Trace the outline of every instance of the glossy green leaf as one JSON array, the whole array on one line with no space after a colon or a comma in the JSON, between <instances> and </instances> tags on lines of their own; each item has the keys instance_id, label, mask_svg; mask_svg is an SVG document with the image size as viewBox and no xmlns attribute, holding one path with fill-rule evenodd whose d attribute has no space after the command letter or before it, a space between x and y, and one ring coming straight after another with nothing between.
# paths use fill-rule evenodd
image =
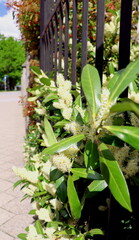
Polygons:
<instances>
[{"instance_id":1,"label":"glossy green leaf","mask_svg":"<svg viewBox=\"0 0 139 240\"><path fill-rule=\"evenodd\" d=\"M39 96L34 96L36 97L30 97L27 99L29 102L33 102L37 100Z\"/></svg>"},{"instance_id":2,"label":"glossy green leaf","mask_svg":"<svg viewBox=\"0 0 139 240\"><path fill-rule=\"evenodd\" d=\"M129 99L127 99L123 101L116 104L111 107L110 112L120 112L129 111L134 112L139 118L139 104L138 104L133 101Z\"/></svg>"},{"instance_id":3,"label":"glossy green leaf","mask_svg":"<svg viewBox=\"0 0 139 240\"><path fill-rule=\"evenodd\" d=\"M36 230L38 234L42 234L43 236L43 229L41 224L39 220L38 219L35 223Z\"/></svg>"},{"instance_id":4,"label":"glossy green leaf","mask_svg":"<svg viewBox=\"0 0 139 240\"><path fill-rule=\"evenodd\" d=\"M67 187L66 182L63 176L57 180L56 183L57 194L61 201L65 203L67 199Z\"/></svg>"},{"instance_id":5,"label":"glossy green leaf","mask_svg":"<svg viewBox=\"0 0 139 240\"><path fill-rule=\"evenodd\" d=\"M93 229L89 231L85 234L88 235L89 235L93 237L95 235L104 235L103 231L100 229Z\"/></svg>"},{"instance_id":6,"label":"glossy green leaf","mask_svg":"<svg viewBox=\"0 0 139 240\"><path fill-rule=\"evenodd\" d=\"M34 74L38 76L42 75L42 73L39 67L35 66L31 66L31 70Z\"/></svg>"},{"instance_id":7,"label":"glossy green leaf","mask_svg":"<svg viewBox=\"0 0 139 240\"><path fill-rule=\"evenodd\" d=\"M60 178L63 174L61 171L54 167L53 167L50 172L50 181L55 181Z\"/></svg>"},{"instance_id":8,"label":"glossy green leaf","mask_svg":"<svg viewBox=\"0 0 139 240\"><path fill-rule=\"evenodd\" d=\"M19 233L17 237L21 239L22 240L27 240L27 234L23 233L20 234Z\"/></svg>"},{"instance_id":9,"label":"glossy green leaf","mask_svg":"<svg viewBox=\"0 0 139 240\"><path fill-rule=\"evenodd\" d=\"M58 142L57 141L57 140L54 133L50 123L49 122L46 117L45 115L44 120L44 126L45 132L47 136L48 142L50 146Z\"/></svg>"},{"instance_id":10,"label":"glossy green leaf","mask_svg":"<svg viewBox=\"0 0 139 240\"><path fill-rule=\"evenodd\" d=\"M93 170L88 170L85 168L72 168L71 171L72 173L80 177L80 178L93 179L103 179L101 175Z\"/></svg>"},{"instance_id":11,"label":"glossy green leaf","mask_svg":"<svg viewBox=\"0 0 139 240\"><path fill-rule=\"evenodd\" d=\"M57 122L54 126L55 128L59 128L64 127L68 122L69 124L69 121L64 119L64 120Z\"/></svg>"},{"instance_id":12,"label":"glossy green leaf","mask_svg":"<svg viewBox=\"0 0 139 240\"><path fill-rule=\"evenodd\" d=\"M109 102L112 102L117 99L122 92L127 88L130 83L136 79L137 75L139 72L139 57L136 61L132 62L129 64L128 65L120 75L118 79L115 82L111 88L110 93Z\"/></svg>"},{"instance_id":13,"label":"glossy green leaf","mask_svg":"<svg viewBox=\"0 0 139 240\"><path fill-rule=\"evenodd\" d=\"M131 145L133 147L137 149L138 151L139 149L139 128L130 126L104 126L104 128L105 128L111 132L119 138L124 141Z\"/></svg>"},{"instance_id":14,"label":"glossy green leaf","mask_svg":"<svg viewBox=\"0 0 139 240\"><path fill-rule=\"evenodd\" d=\"M70 207L71 213L74 219L79 219L81 216L81 206L78 196L77 191L76 191L72 177L72 176L69 175L67 185L67 191L69 203Z\"/></svg>"},{"instance_id":15,"label":"glossy green leaf","mask_svg":"<svg viewBox=\"0 0 139 240\"><path fill-rule=\"evenodd\" d=\"M93 143L92 143L91 139L89 142L88 140L85 146L84 156L85 166L88 168L92 167L94 169L98 167L98 159L99 161L98 149L97 144Z\"/></svg>"},{"instance_id":16,"label":"glossy green leaf","mask_svg":"<svg viewBox=\"0 0 139 240\"><path fill-rule=\"evenodd\" d=\"M34 209L32 210L30 210L28 214L32 215L36 215L36 210Z\"/></svg>"},{"instance_id":17,"label":"glossy green leaf","mask_svg":"<svg viewBox=\"0 0 139 240\"><path fill-rule=\"evenodd\" d=\"M14 183L13 188L14 189L19 185L23 183L25 181L21 180L18 180L18 181Z\"/></svg>"},{"instance_id":18,"label":"glossy green leaf","mask_svg":"<svg viewBox=\"0 0 139 240\"><path fill-rule=\"evenodd\" d=\"M116 84L114 83L118 81L117 80L121 74L124 70L123 69L115 73L113 77L112 77L108 83L107 87L111 92L111 88L112 89L114 84Z\"/></svg>"},{"instance_id":19,"label":"glossy green leaf","mask_svg":"<svg viewBox=\"0 0 139 240\"><path fill-rule=\"evenodd\" d=\"M89 106L92 113L93 119L95 119L95 117L98 111L100 104L101 85L100 78L98 72L96 68L88 64L83 68L81 79L82 87L86 98Z\"/></svg>"},{"instance_id":20,"label":"glossy green leaf","mask_svg":"<svg viewBox=\"0 0 139 240\"><path fill-rule=\"evenodd\" d=\"M107 186L107 184L105 180L95 180L87 187L90 193L91 192L100 192L104 190Z\"/></svg>"},{"instance_id":21,"label":"glossy green leaf","mask_svg":"<svg viewBox=\"0 0 139 240\"><path fill-rule=\"evenodd\" d=\"M117 201L125 208L130 211L132 211L131 205L129 192L125 179L117 161L115 159L112 154L104 143L103 143L99 146L100 154L100 166L102 174L103 174L104 178L108 185L112 194Z\"/></svg>"},{"instance_id":22,"label":"glossy green leaf","mask_svg":"<svg viewBox=\"0 0 139 240\"><path fill-rule=\"evenodd\" d=\"M40 77L40 82L47 86L50 86L51 82L50 84L50 79L48 78L42 77L41 79Z\"/></svg>"},{"instance_id":23,"label":"glossy green leaf","mask_svg":"<svg viewBox=\"0 0 139 240\"><path fill-rule=\"evenodd\" d=\"M43 103L46 103L52 100L58 99L58 96L54 94L49 94L48 96L44 98Z\"/></svg>"},{"instance_id":24,"label":"glossy green leaf","mask_svg":"<svg viewBox=\"0 0 139 240\"><path fill-rule=\"evenodd\" d=\"M73 145L74 144L80 141L84 138L84 135L82 134L78 134L80 135L76 135L65 139L55 144L54 144L51 146L47 148L42 151L42 154L54 154L56 152L61 152L67 149Z\"/></svg>"}]
</instances>

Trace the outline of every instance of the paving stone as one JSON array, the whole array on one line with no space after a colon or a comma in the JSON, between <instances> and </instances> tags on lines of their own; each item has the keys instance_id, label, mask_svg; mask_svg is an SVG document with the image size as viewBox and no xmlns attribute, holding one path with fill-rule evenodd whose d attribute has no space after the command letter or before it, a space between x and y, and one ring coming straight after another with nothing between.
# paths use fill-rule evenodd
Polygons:
<instances>
[{"instance_id":1,"label":"paving stone","mask_svg":"<svg viewBox=\"0 0 139 240\"><path fill-rule=\"evenodd\" d=\"M0 179L0 192L1 192L13 187L13 184L10 182L3 180Z\"/></svg>"},{"instance_id":2,"label":"paving stone","mask_svg":"<svg viewBox=\"0 0 139 240\"><path fill-rule=\"evenodd\" d=\"M6 204L7 205L8 205L8 201L9 202L14 199L15 199L14 196L8 194L4 192L3 191L0 195L0 207L1 207Z\"/></svg>"},{"instance_id":3,"label":"paving stone","mask_svg":"<svg viewBox=\"0 0 139 240\"><path fill-rule=\"evenodd\" d=\"M11 169L1 172L0 170L0 179L6 179L4 180L8 179L7 180L12 177L15 176L15 175L12 170L13 169Z\"/></svg>"},{"instance_id":4,"label":"paving stone","mask_svg":"<svg viewBox=\"0 0 139 240\"><path fill-rule=\"evenodd\" d=\"M14 214L7 211L1 208L0 209L0 231L1 229L1 225L3 224L13 217L14 217Z\"/></svg>"},{"instance_id":5,"label":"paving stone","mask_svg":"<svg viewBox=\"0 0 139 240\"><path fill-rule=\"evenodd\" d=\"M1 231L0 232L0 239L3 240L14 240L14 238Z\"/></svg>"},{"instance_id":6,"label":"paving stone","mask_svg":"<svg viewBox=\"0 0 139 240\"><path fill-rule=\"evenodd\" d=\"M25 229L27 226L33 223L33 219L32 216L24 214L20 215L16 215L0 227L0 230L3 231L8 234L10 233L11 236L16 238L19 233L24 233L26 232Z\"/></svg>"},{"instance_id":7,"label":"paving stone","mask_svg":"<svg viewBox=\"0 0 139 240\"><path fill-rule=\"evenodd\" d=\"M26 200L21 201L21 198L15 198L8 203L9 204L5 204L1 207L4 208L6 210L15 214L26 214L31 210L31 206L30 201L29 199L24 199Z\"/></svg>"}]
</instances>

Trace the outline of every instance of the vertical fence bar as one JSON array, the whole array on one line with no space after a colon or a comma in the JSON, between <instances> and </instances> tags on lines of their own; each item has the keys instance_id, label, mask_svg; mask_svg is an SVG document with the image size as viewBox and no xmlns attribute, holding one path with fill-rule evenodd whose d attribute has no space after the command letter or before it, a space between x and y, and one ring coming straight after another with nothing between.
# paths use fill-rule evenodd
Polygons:
<instances>
[{"instance_id":1,"label":"vertical fence bar","mask_svg":"<svg viewBox=\"0 0 139 240\"><path fill-rule=\"evenodd\" d=\"M130 60L130 49L131 31L131 25L132 7L132 0L122 0L121 3L121 11L120 28L120 34L119 51L119 69L125 68L129 62Z\"/></svg>"},{"instance_id":2,"label":"vertical fence bar","mask_svg":"<svg viewBox=\"0 0 139 240\"><path fill-rule=\"evenodd\" d=\"M46 4L46 0L41 0L40 3L40 66L42 70L45 70L45 42L42 36L42 34L44 29L45 23L45 14Z\"/></svg>"},{"instance_id":3,"label":"vertical fence bar","mask_svg":"<svg viewBox=\"0 0 139 240\"><path fill-rule=\"evenodd\" d=\"M73 21L72 36L72 84L75 85L76 83L76 55L77 39L77 0L73 0Z\"/></svg>"},{"instance_id":4,"label":"vertical fence bar","mask_svg":"<svg viewBox=\"0 0 139 240\"><path fill-rule=\"evenodd\" d=\"M96 31L97 29L96 34L96 68L97 68L101 79L102 79L103 65L103 53L104 37L104 25L105 9L105 0L97 0L97 24Z\"/></svg>"},{"instance_id":5,"label":"vertical fence bar","mask_svg":"<svg viewBox=\"0 0 139 240\"><path fill-rule=\"evenodd\" d=\"M121 2L121 11L120 28L120 33L119 50L119 70L124 68L127 66L130 61L130 49L131 31L131 26L132 8L132 4L133 0L127 0L129 1L123 0ZM127 88L121 95L121 97L127 97Z\"/></svg>"},{"instance_id":6,"label":"vertical fence bar","mask_svg":"<svg viewBox=\"0 0 139 240\"><path fill-rule=\"evenodd\" d=\"M57 10L54 16L55 18L55 61L54 66L55 64L54 68L55 74L54 73L54 78L56 81L57 71L57 60L58 46L58 23Z\"/></svg>"},{"instance_id":7,"label":"vertical fence bar","mask_svg":"<svg viewBox=\"0 0 139 240\"><path fill-rule=\"evenodd\" d=\"M87 61L87 48L88 32L88 0L83 0L83 11L82 16L83 14L82 18L83 16L82 27L82 70L85 65L86 65Z\"/></svg>"},{"instance_id":8,"label":"vertical fence bar","mask_svg":"<svg viewBox=\"0 0 139 240\"><path fill-rule=\"evenodd\" d=\"M64 76L66 80L68 77L68 59L69 51L68 47L69 39L69 0L66 0L65 7L65 37L64 52L64 56L65 54L64 59Z\"/></svg>"},{"instance_id":9,"label":"vertical fence bar","mask_svg":"<svg viewBox=\"0 0 139 240\"><path fill-rule=\"evenodd\" d=\"M50 28L51 42L51 72L53 69L53 59L54 45L54 28L53 23L53 19L52 17Z\"/></svg>"},{"instance_id":10,"label":"vertical fence bar","mask_svg":"<svg viewBox=\"0 0 139 240\"><path fill-rule=\"evenodd\" d=\"M62 44L63 40L62 39L63 31L62 26L63 28L63 9L62 8L63 6L61 1L59 8L59 13L60 17L59 21L60 19L60 25L59 40L59 72L61 72L62 68Z\"/></svg>"}]
</instances>

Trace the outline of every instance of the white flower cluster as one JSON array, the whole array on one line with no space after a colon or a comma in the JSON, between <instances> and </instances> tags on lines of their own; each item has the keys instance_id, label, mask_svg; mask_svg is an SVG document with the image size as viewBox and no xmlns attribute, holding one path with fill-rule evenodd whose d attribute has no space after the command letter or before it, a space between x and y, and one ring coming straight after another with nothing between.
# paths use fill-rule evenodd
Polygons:
<instances>
[{"instance_id":1,"label":"white flower cluster","mask_svg":"<svg viewBox=\"0 0 139 240\"><path fill-rule=\"evenodd\" d=\"M66 124L64 127L65 130L70 132L74 135L81 134L87 135L89 133L89 129L88 126L84 125L80 125L80 124L74 121L70 121L72 122Z\"/></svg>"},{"instance_id":2,"label":"white flower cluster","mask_svg":"<svg viewBox=\"0 0 139 240\"><path fill-rule=\"evenodd\" d=\"M132 91L128 94L128 98L139 104L139 92L137 93L136 93L133 91Z\"/></svg>"},{"instance_id":3,"label":"white flower cluster","mask_svg":"<svg viewBox=\"0 0 139 240\"><path fill-rule=\"evenodd\" d=\"M14 173L18 176L23 180L26 180L30 182L35 184L36 182L37 184L38 180L39 175L38 171L30 171L25 168L21 168L21 167L18 168L14 166L12 169L13 169Z\"/></svg>"},{"instance_id":4,"label":"white flower cluster","mask_svg":"<svg viewBox=\"0 0 139 240\"><path fill-rule=\"evenodd\" d=\"M120 24L118 20L119 16L113 16L112 15L111 20L109 23L105 23L105 27L104 30L105 34L107 37L111 37L113 34L117 33L118 35L119 32Z\"/></svg>"},{"instance_id":5,"label":"white flower cluster","mask_svg":"<svg viewBox=\"0 0 139 240\"><path fill-rule=\"evenodd\" d=\"M69 120L71 116L72 112L72 103L73 101L72 96L70 92L71 88L71 82L67 80L64 79L63 75L59 73L57 76L57 82L58 88L57 93L59 97L59 98L58 102L54 102L53 105L56 108L61 109L62 115L65 119Z\"/></svg>"},{"instance_id":6,"label":"white flower cluster","mask_svg":"<svg viewBox=\"0 0 139 240\"><path fill-rule=\"evenodd\" d=\"M53 155L50 157L50 161L51 161L53 166L54 166L58 169L64 173L69 172L70 172L72 165L71 159L67 157L64 153L58 153L60 154Z\"/></svg>"},{"instance_id":7,"label":"white flower cluster","mask_svg":"<svg viewBox=\"0 0 139 240\"><path fill-rule=\"evenodd\" d=\"M94 52L95 54L95 48L91 42L89 40L87 43L87 50L90 52Z\"/></svg>"},{"instance_id":8,"label":"white flower cluster","mask_svg":"<svg viewBox=\"0 0 139 240\"><path fill-rule=\"evenodd\" d=\"M36 228L35 229L34 225L29 225L29 228L28 226L29 230L27 236L27 240L45 240L42 235L37 233Z\"/></svg>"},{"instance_id":9,"label":"white flower cluster","mask_svg":"<svg viewBox=\"0 0 139 240\"><path fill-rule=\"evenodd\" d=\"M45 115L46 114L46 110L41 104L38 100L37 102L37 107L34 108L35 112L39 115Z\"/></svg>"},{"instance_id":10,"label":"white flower cluster","mask_svg":"<svg viewBox=\"0 0 139 240\"><path fill-rule=\"evenodd\" d=\"M108 101L110 93L108 89L105 87L102 88L101 99L101 104L99 110L97 114L97 116L95 120L95 122L93 122L92 127L94 129L98 129L96 128L100 127L101 123L104 125L105 122L109 115L110 108L110 104L108 104ZM112 106L112 103L111 104Z\"/></svg>"},{"instance_id":11,"label":"white flower cluster","mask_svg":"<svg viewBox=\"0 0 139 240\"><path fill-rule=\"evenodd\" d=\"M54 215L50 210L50 209L41 208L38 210L36 210L36 214L37 214L39 219L42 220L44 220L46 222L50 222L54 219Z\"/></svg>"},{"instance_id":12,"label":"white flower cluster","mask_svg":"<svg viewBox=\"0 0 139 240\"><path fill-rule=\"evenodd\" d=\"M120 167L126 178L129 178L133 176L138 172L139 172L139 152L137 150L131 151L129 147L126 144L124 147L120 148L113 146L109 146L110 149L114 155L115 158L118 162Z\"/></svg>"},{"instance_id":13,"label":"white flower cluster","mask_svg":"<svg viewBox=\"0 0 139 240\"><path fill-rule=\"evenodd\" d=\"M37 187L31 184L27 185L29 186L23 188L23 192L29 196L31 196L32 197L37 189Z\"/></svg>"},{"instance_id":14,"label":"white flower cluster","mask_svg":"<svg viewBox=\"0 0 139 240\"><path fill-rule=\"evenodd\" d=\"M54 183L47 183L43 181L42 184L42 185L44 189L45 190L49 193L54 197L56 193L56 187Z\"/></svg>"}]
</instances>

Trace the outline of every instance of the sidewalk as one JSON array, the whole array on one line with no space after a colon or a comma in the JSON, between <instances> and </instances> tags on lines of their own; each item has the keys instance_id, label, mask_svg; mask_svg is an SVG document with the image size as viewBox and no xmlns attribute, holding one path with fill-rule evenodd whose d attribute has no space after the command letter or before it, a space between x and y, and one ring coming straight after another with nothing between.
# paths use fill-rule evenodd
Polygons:
<instances>
[{"instance_id":1,"label":"sidewalk","mask_svg":"<svg viewBox=\"0 0 139 240\"><path fill-rule=\"evenodd\" d=\"M22 151L23 153L23 138L25 134L24 118L22 116L22 111L21 107L18 102L19 100L19 96L21 96L21 92L0 92L0 240L17 240L17 234L25 232L25 228L32 222L32 216L27 214L31 208L30 202L31 201L27 199L21 202L22 197L23 195L20 190L20 187L17 187L13 192L13 184L18 180L19 180L11 170L12 166L24 166L23 156Z\"/></svg>"}]
</instances>

